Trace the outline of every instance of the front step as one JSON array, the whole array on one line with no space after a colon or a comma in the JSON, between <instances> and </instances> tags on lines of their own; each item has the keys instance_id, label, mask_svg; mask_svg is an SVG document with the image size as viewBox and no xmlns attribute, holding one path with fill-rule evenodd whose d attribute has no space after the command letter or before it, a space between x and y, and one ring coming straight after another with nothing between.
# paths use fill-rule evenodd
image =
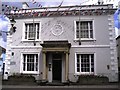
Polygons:
<instances>
[{"instance_id":1,"label":"front step","mask_svg":"<svg viewBox=\"0 0 120 90\"><path fill-rule=\"evenodd\" d=\"M64 84L60 82L49 82L47 83L46 84L46 85L53 86L64 86Z\"/></svg>"}]
</instances>

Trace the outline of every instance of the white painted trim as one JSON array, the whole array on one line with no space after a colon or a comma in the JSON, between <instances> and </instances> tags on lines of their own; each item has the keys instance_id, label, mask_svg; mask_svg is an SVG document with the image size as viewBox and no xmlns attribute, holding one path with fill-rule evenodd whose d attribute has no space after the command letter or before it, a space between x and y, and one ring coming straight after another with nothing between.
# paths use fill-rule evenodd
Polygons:
<instances>
[{"instance_id":1,"label":"white painted trim","mask_svg":"<svg viewBox=\"0 0 120 90\"><path fill-rule=\"evenodd\" d=\"M76 52L76 54L94 54L96 52Z\"/></svg>"},{"instance_id":2,"label":"white painted trim","mask_svg":"<svg viewBox=\"0 0 120 90\"><path fill-rule=\"evenodd\" d=\"M76 54L78 53L73 54L75 55L75 69L74 67L75 71L75 75L77 72L77 68L76 70L77 64L76 66L77 61L76 58L77 60Z\"/></svg>"},{"instance_id":3,"label":"white painted trim","mask_svg":"<svg viewBox=\"0 0 120 90\"><path fill-rule=\"evenodd\" d=\"M96 40L96 35L95 37L96 33L95 30L96 32L95 27L95 22L93 18L92 20L93 24L92 22L93 26L93 40Z\"/></svg>"},{"instance_id":4,"label":"white painted trim","mask_svg":"<svg viewBox=\"0 0 120 90\"><path fill-rule=\"evenodd\" d=\"M110 48L110 45L73 45L70 47L75 48ZM28 48L33 49L38 48L42 48L42 46L11 46L12 49L15 49L13 48L17 49L26 48L27 49Z\"/></svg>"},{"instance_id":5,"label":"white painted trim","mask_svg":"<svg viewBox=\"0 0 120 90\"><path fill-rule=\"evenodd\" d=\"M74 21L74 40L76 40L77 39L76 36L76 21ZM80 39L78 39L78 40L79 40Z\"/></svg>"},{"instance_id":6,"label":"white painted trim","mask_svg":"<svg viewBox=\"0 0 120 90\"><path fill-rule=\"evenodd\" d=\"M39 74L39 67L40 63L39 60L40 62L39 58L40 60L39 55L40 55L39 52L21 52L21 56L20 65L20 73L29 74ZM38 54L38 71L23 71L23 63L22 65L23 61L23 54Z\"/></svg>"},{"instance_id":7,"label":"white painted trim","mask_svg":"<svg viewBox=\"0 0 120 90\"><path fill-rule=\"evenodd\" d=\"M33 40L22 39L22 42L31 42L36 41L37 42L41 42L41 39Z\"/></svg>"},{"instance_id":8,"label":"white painted trim","mask_svg":"<svg viewBox=\"0 0 120 90\"><path fill-rule=\"evenodd\" d=\"M88 19L83 18L79 20L81 21L92 21L93 31L93 38L84 38L86 39L82 38L81 39L82 40L86 40L84 41L91 40L95 41L96 40L95 35L95 30L94 19L92 18L86 18ZM76 37L76 21L80 21L78 20L75 20L74 23L74 40L80 40L77 38Z\"/></svg>"},{"instance_id":9,"label":"white painted trim","mask_svg":"<svg viewBox=\"0 0 120 90\"><path fill-rule=\"evenodd\" d=\"M21 56L20 65L19 69L20 67L20 73L22 73L23 69L22 71L23 67L23 64L22 66L23 60L23 53L21 53Z\"/></svg>"},{"instance_id":10,"label":"white painted trim","mask_svg":"<svg viewBox=\"0 0 120 90\"><path fill-rule=\"evenodd\" d=\"M96 61L97 57L96 59L96 53L94 52L76 52L75 55L75 69L74 67L75 71L75 74L73 75L79 75L86 74L90 75L88 74L92 74L96 75L96 69L97 71L96 67L96 63L97 59ZM80 72L77 72L77 64L76 66L77 60L76 54L77 55L78 54L94 54L94 72L81 72L81 69ZM81 62L81 61L80 60L80 62Z\"/></svg>"},{"instance_id":11,"label":"white painted trim","mask_svg":"<svg viewBox=\"0 0 120 90\"><path fill-rule=\"evenodd\" d=\"M94 73L96 76L97 72L97 55L98 54L94 53Z\"/></svg>"},{"instance_id":12,"label":"white painted trim","mask_svg":"<svg viewBox=\"0 0 120 90\"><path fill-rule=\"evenodd\" d=\"M28 40L28 36L26 40L25 38L25 24L28 23L33 23L33 21L32 20L28 21L29 20L23 22L22 35L22 41L21 39L22 42L27 41L25 42L29 41L27 42L32 41L41 41L41 21L35 21L35 23L39 23L39 39L37 39L37 32L36 35L35 40Z\"/></svg>"},{"instance_id":13,"label":"white painted trim","mask_svg":"<svg viewBox=\"0 0 120 90\"><path fill-rule=\"evenodd\" d=\"M22 34L22 40L20 41L24 41L25 39L25 32L24 34L25 30L25 23L23 22Z\"/></svg>"},{"instance_id":14,"label":"white painted trim","mask_svg":"<svg viewBox=\"0 0 120 90\"><path fill-rule=\"evenodd\" d=\"M110 45L73 45L70 47L75 48L110 48Z\"/></svg>"},{"instance_id":15,"label":"white painted trim","mask_svg":"<svg viewBox=\"0 0 120 90\"><path fill-rule=\"evenodd\" d=\"M27 23L33 23L33 18L29 19L25 19L24 22ZM37 23L41 22L39 19L35 18L34 19L35 23Z\"/></svg>"},{"instance_id":16,"label":"white painted trim","mask_svg":"<svg viewBox=\"0 0 120 90\"><path fill-rule=\"evenodd\" d=\"M26 74L39 74L39 72L37 71L24 71L21 73Z\"/></svg>"},{"instance_id":17,"label":"white painted trim","mask_svg":"<svg viewBox=\"0 0 120 90\"><path fill-rule=\"evenodd\" d=\"M11 46L12 49L15 49L13 48L17 49L26 48L27 49L28 48L33 49L38 48L42 48L42 46Z\"/></svg>"},{"instance_id":18,"label":"white painted trim","mask_svg":"<svg viewBox=\"0 0 120 90\"><path fill-rule=\"evenodd\" d=\"M85 42L90 41L96 41L96 39L90 38L81 38L81 41L87 41ZM79 41L79 39L77 38L75 39L73 40L75 41Z\"/></svg>"}]
</instances>

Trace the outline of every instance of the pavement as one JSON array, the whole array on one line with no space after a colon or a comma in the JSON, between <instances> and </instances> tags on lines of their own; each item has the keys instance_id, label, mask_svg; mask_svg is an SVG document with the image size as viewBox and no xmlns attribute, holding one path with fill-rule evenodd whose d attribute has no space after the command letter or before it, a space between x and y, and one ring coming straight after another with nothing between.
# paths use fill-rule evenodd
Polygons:
<instances>
[{"instance_id":1,"label":"pavement","mask_svg":"<svg viewBox=\"0 0 120 90\"><path fill-rule=\"evenodd\" d=\"M37 86L33 85L35 86L29 86L25 85L27 86L23 85L25 86L21 85L2 85L2 88L104 88L109 89L107 88L116 89L120 89L120 85L116 85L118 84L114 85L78 85L64 86L43 86L35 85Z\"/></svg>"},{"instance_id":2,"label":"pavement","mask_svg":"<svg viewBox=\"0 0 120 90\"><path fill-rule=\"evenodd\" d=\"M107 84L95 85L72 85L58 86L50 86L46 85L48 86L33 85L2 85L2 90L57 90L55 89L59 90L63 89L64 90L69 90L67 89L72 90L120 90L120 83L111 83Z\"/></svg>"}]
</instances>

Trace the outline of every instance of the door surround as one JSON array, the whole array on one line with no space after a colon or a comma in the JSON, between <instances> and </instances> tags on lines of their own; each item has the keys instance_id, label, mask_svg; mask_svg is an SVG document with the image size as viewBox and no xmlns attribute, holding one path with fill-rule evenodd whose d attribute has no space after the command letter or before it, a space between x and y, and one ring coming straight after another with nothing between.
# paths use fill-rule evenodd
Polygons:
<instances>
[{"instance_id":1,"label":"door surround","mask_svg":"<svg viewBox=\"0 0 120 90\"><path fill-rule=\"evenodd\" d=\"M48 77L48 71L47 73L48 67L46 67L47 63L46 60L46 56L47 52L53 52L51 53L56 52L61 52L65 53L65 57L66 55L65 60L65 80L68 81L69 66L69 53L71 45L72 44L68 43L68 41L44 41L43 44L39 44L42 46L42 50L43 62L43 78L41 79L45 80L49 80L48 79L47 75Z\"/></svg>"}]
</instances>

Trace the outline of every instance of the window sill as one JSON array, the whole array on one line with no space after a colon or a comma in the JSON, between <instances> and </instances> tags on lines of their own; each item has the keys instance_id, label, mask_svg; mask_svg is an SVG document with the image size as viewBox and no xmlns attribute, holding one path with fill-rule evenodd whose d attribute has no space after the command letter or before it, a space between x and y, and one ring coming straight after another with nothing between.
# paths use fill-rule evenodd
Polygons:
<instances>
[{"instance_id":1,"label":"window sill","mask_svg":"<svg viewBox=\"0 0 120 90\"><path fill-rule=\"evenodd\" d=\"M41 42L41 40L22 40L22 42L35 42L33 41L37 42Z\"/></svg>"},{"instance_id":2,"label":"window sill","mask_svg":"<svg viewBox=\"0 0 120 90\"><path fill-rule=\"evenodd\" d=\"M78 72L74 74L74 76L85 75L95 75L95 73L93 72Z\"/></svg>"},{"instance_id":3,"label":"window sill","mask_svg":"<svg viewBox=\"0 0 120 90\"><path fill-rule=\"evenodd\" d=\"M96 41L96 39L88 38L81 38L80 40L82 41ZM78 40L80 39L74 39L74 41L80 41Z\"/></svg>"},{"instance_id":4,"label":"window sill","mask_svg":"<svg viewBox=\"0 0 120 90\"><path fill-rule=\"evenodd\" d=\"M39 72L37 71L24 71L21 73L26 74L39 74Z\"/></svg>"}]
</instances>

